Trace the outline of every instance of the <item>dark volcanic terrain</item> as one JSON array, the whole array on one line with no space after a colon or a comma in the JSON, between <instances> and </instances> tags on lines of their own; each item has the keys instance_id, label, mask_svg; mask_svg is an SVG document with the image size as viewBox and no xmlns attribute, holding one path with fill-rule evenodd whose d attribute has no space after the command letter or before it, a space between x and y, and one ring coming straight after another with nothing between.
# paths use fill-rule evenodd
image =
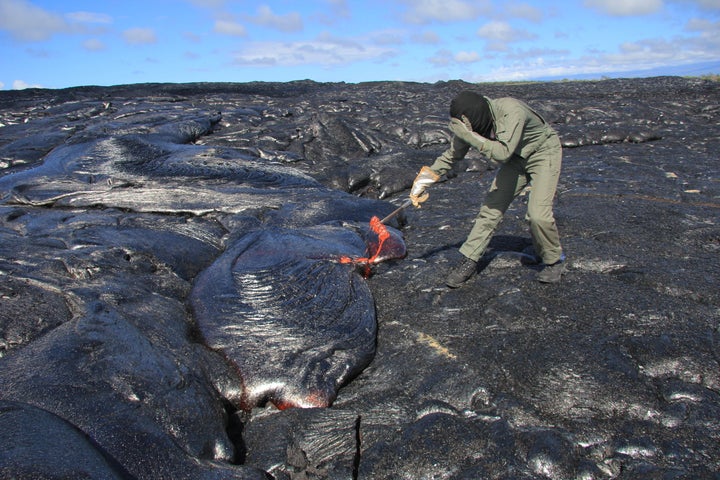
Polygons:
<instances>
[{"instance_id":1,"label":"dark volcanic terrain","mask_svg":"<svg viewBox=\"0 0 720 480\"><path fill-rule=\"evenodd\" d=\"M0 92L0 432L0 478L241 479L720 479L720 82L696 78L661 77L580 82L487 84L382 82L355 84L333 83L155 84ZM444 280L497 168L474 151L432 190L422 209L408 209L390 224L403 234L408 254L364 269L336 261L341 255L362 256L370 217L385 216L404 200L416 173L448 147L448 101L468 87L490 97L512 96L526 101L558 130L565 149L555 212L570 269L559 285L536 283L536 268L522 264L523 250L530 245L523 194L514 202L481 262L482 272L457 290L444 287Z\"/></svg>"}]
</instances>

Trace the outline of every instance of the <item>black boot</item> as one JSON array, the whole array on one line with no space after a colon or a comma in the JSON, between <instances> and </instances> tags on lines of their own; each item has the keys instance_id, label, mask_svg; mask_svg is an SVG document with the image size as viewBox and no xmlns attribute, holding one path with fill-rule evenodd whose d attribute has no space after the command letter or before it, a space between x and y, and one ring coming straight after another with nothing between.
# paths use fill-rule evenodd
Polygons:
<instances>
[{"instance_id":1,"label":"black boot","mask_svg":"<svg viewBox=\"0 0 720 480\"><path fill-rule=\"evenodd\" d=\"M563 258L557 262L553 264L549 265L545 265L543 269L539 272L537 276L537 280L542 283L556 283L560 281L563 275L566 271L566 265Z\"/></svg>"},{"instance_id":2,"label":"black boot","mask_svg":"<svg viewBox=\"0 0 720 480\"><path fill-rule=\"evenodd\" d=\"M446 285L451 288L457 288L474 275L477 271L477 262L465 256L460 263L450 270L446 280Z\"/></svg>"}]
</instances>

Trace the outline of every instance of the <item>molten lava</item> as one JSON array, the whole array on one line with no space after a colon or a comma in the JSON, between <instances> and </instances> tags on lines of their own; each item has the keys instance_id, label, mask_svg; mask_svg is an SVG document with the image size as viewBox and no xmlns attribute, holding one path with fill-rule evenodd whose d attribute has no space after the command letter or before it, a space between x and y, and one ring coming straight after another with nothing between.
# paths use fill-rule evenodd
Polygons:
<instances>
[{"instance_id":1,"label":"molten lava","mask_svg":"<svg viewBox=\"0 0 720 480\"><path fill-rule=\"evenodd\" d=\"M366 257L354 258L347 256L343 256L339 258L339 263L351 263L366 266L365 275L369 275L369 266L379 262L387 255L384 249L386 242L391 236L388 230L378 217L373 216L370 221L371 240L367 240L368 248ZM373 237L377 237L377 242L375 242ZM404 250L402 256L404 256Z\"/></svg>"}]
</instances>

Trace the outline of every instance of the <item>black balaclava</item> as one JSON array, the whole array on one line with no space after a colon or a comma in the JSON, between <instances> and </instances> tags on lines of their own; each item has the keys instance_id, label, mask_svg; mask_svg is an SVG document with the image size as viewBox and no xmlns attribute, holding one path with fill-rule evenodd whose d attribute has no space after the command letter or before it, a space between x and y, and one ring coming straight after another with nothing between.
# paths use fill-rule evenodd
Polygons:
<instances>
[{"instance_id":1,"label":"black balaclava","mask_svg":"<svg viewBox=\"0 0 720 480\"><path fill-rule=\"evenodd\" d=\"M483 136L489 138L493 128L493 119L487 99L481 95L471 91L463 91L456 96L451 102L450 107L450 116L459 119L464 115L468 118L472 126L473 131L478 133Z\"/></svg>"}]
</instances>

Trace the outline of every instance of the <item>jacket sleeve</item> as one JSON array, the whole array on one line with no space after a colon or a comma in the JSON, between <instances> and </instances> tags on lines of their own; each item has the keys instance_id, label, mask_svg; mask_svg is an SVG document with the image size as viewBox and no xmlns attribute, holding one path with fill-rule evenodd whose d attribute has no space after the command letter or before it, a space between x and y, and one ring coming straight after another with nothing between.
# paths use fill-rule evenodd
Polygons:
<instances>
[{"instance_id":1,"label":"jacket sleeve","mask_svg":"<svg viewBox=\"0 0 720 480\"><path fill-rule=\"evenodd\" d=\"M485 142L480 150L483 154L493 160L503 163L509 160L516 152L523 138L524 128L526 116L522 110L518 108L514 108L504 114L501 120L495 123L499 127L495 134L495 140L489 140Z\"/></svg>"},{"instance_id":2,"label":"jacket sleeve","mask_svg":"<svg viewBox=\"0 0 720 480\"><path fill-rule=\"evenodd\" d=\"M451 146L445 152L440 155L430 167L434 172L441 176L451 169L455 161L463 159L466 155L470 147L470 145L457 137L454 136L451 142Z\"/></svg>"}]
</instances>

